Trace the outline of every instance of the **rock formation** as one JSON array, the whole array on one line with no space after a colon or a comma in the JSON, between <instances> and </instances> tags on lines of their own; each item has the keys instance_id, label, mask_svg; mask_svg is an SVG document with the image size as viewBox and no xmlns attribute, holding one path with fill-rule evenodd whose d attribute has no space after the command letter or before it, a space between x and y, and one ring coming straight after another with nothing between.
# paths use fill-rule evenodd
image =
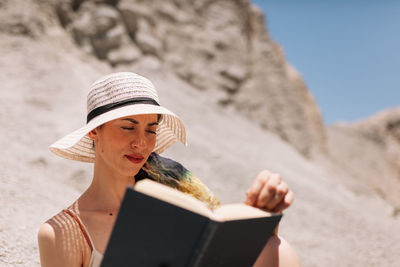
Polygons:
<instances>
[{"instance_id":1,"label":"rock formation","mask_svg":"<svg viewBox=\"0 0 400 267\"><path fill-rule=\"evenodd\" d=\"M328 128L329 151L336 164L345 170L356 179L366 184L393 205L393 215L400 215L400 113L400 108L395 109L390 109L379 113L372 117L353 124L340 124L334 125Z\"/></svg>"},{"instance_id":2,"label":"rock formation","mask_svg":"<svg viewBox=\"0 0 400 267\"><path fill-rule=\"evenodd\" d=\"M233 106L263 127L276 133L283 139L293 145L305 156L311 156L313 150L323 151L325 147L325 134L319 110L313 98L298 73L286 63L281 47L271 39L266 28L263 13L247 0L224 0L214 1L204 0L188 1L184 0L164 1L151 0L87 1L70 1L58 1L57 11L61 24L70 31L78 45L114 66L119 65L134 64L146 57L152 57L161 63L163 68L171 70L188 83L200 90L206 90L210 96L210 101Z\"/></svg>"}]
</instances>

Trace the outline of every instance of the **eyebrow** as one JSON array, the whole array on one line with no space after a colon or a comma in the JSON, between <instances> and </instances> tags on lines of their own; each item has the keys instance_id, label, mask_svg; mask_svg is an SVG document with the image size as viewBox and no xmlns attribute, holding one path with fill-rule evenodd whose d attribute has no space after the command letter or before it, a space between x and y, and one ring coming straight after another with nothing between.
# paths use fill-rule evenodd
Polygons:
<instances>
[{"instance_id":1,"label":"eyebrow","mask_svg":"<svg viewBox=\"0 0 400 267\"><path fill-rule=\"evenodd\" d=\"M130 122L134 124L139 124L139 122L133 119L127 118L121 120L125 120ZM149 123L146 125L151 126L159 125L159 123L157 122L151 122L153 123Z\"/></svg>"}]
</instances>

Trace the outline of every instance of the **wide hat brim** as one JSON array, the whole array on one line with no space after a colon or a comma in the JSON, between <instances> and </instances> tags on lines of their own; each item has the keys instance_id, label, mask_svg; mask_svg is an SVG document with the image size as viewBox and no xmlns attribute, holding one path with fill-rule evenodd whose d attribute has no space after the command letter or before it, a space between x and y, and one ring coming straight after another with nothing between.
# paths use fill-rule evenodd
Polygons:
<instances>
[{"instance_id":1,"label":"wide hat brim","mask_svg":"<svg viewBox=\"0 0 400 267\"><path fill-rule=\"evenodd\" d=\"M111 110L92 119L88 124L55 142L48 148L55 154L64 158L78 161L89 162L94 162L95 158L95 152L93 142L87 135L90 131L103 124L110 121L127 116L147 114L162 114L161 119L158 126L156 136L156 143L153 151L159 154L166 150L169 146L178 141L179 141L186 145L186 133L184 125L180 118L164 107L148 104L136 104L121 107Z\"/></svg>"}]
</instances>

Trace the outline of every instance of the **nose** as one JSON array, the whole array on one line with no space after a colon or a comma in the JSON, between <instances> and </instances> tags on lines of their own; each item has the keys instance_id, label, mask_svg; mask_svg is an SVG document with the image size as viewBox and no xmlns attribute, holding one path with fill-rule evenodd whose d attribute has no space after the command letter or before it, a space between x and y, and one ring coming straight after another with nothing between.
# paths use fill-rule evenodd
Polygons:
<instances>
[{"instance_id":1,"label":"nose","mask_svg":"<svg viewBox=\"0 0 400 267\"><path fill-rule=\"evenodd\" d=\"M145 138L144 133L138 133L132 137L131 146L133 148L138 148L140 149L145 148L147 143Z\"/></svg>"}]
</instances>

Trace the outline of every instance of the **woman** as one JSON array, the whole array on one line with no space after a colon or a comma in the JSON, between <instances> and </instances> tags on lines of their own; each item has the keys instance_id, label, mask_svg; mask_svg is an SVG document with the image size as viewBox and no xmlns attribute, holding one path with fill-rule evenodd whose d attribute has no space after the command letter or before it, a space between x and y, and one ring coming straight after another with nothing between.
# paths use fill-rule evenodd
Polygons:
<instances>
[{"instance_id":1,"label":"woman","mask_svg":"<svg viewBox=\"0 0 400 267\"><path fill-rule=\"evenodd\" d=\"M38 234L41 264L46 266L99 266L104 252L127 185L133 185L140 179L149 178L194 196L213 208L219 205L218 199L194 176L178 163L158 155L173 143L179 141L186 144L185 128L181 120L170 111L159 105L157 93L152 83L145 78L134 73L124 72L106 76L95 82L88 93L87 104L88 112L86 125L50 146L50 150L59 156L69 159L94 163L93 179L89 187L72 205L55 216L42 225ZM279 212L288 207L293 201L293 194L279 176L263 170L257 177L247 193L246 204L266 210ZM257 266L295 266L298 261L295 253L285 241L274 235L268 242L256 262Z\"/></svg>"}]
</instances>

